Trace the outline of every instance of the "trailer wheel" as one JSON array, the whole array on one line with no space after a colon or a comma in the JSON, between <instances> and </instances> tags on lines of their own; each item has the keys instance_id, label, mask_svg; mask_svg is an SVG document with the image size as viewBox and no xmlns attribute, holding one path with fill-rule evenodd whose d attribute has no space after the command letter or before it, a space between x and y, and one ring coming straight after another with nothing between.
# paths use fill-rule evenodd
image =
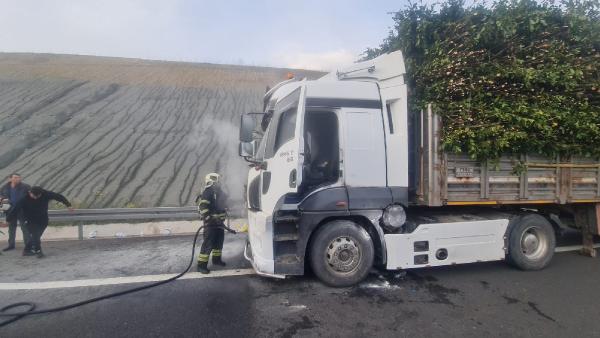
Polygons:
<instances>
[{"instance_id":1,"label":"trailer wheel","mask_svg":"<svg viewBox=\"0 0 600 338\"><path fill-rule=\"evenodd\" d=\"M539 270L545 268L550 262L554 254L556 243L555 235L553 227L544 217L535 214L531 214L518 218L510 231L508 259L511 264L523 270Z\"/></svg>"},{"instance_id":2,"label":"trailer wheel","mask_svg":"<svg viewBox=\"0 0 600 338\"><path fill-rule=\"evenodd\" d=\"M351 286L358 283L364 279L368 274L373 265L374 259L374 246L371 238L367 231L352 221L344 220L336 220L323 225L315 233L311 243L310 252L310 262L313 271L321 281L330 286L339 287Z\"/></svg>"}]
</instances>

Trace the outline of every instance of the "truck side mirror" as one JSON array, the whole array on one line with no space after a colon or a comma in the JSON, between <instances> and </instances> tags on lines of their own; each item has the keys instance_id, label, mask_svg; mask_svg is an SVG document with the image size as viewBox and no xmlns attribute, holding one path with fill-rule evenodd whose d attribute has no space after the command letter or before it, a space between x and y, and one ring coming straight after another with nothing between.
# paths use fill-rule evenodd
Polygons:
<instances>
[{"instance_id":1,"label":"truck side mirror","mask_svg":"<svg viewBox=\"0 0 600 338\"><path fill-rule=\"evenodd\" d=\"M254 157L255 153L255 142L253 141L251 142L240 142L239 145L239 156L244 157L250 157L250 158Z\"/></svg>"},{"instance_id":2,"label":"truck side mirror","mask_svg":"<svg viewBox=\"0 0 600 338\"><path fill-rule=\"evenodd\" d=\"M240 131L239 138L240 142L244 143L248 143L253 141L253 133L255 126L255 120L253 116L248 114L244 114L241 116Z\"/></svg>"}]
</instances>

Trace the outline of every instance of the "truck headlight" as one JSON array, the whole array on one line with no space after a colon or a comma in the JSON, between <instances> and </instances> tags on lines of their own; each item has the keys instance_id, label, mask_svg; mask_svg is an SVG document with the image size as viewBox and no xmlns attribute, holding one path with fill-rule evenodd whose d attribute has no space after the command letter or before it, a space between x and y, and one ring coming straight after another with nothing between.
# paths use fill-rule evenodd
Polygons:
<instances>
[{"instance_id":1,"label":"truck headlight","mask_svg":"<svg viewBox=\"0 0 600 338\"><path fill-rule=\"evenodd\" d=\"M392 231L396 231L400 230L406 221L406 213L404 209L401 205L389 205L384 211L382 221L384 225L388 230Z\"/></svg>"}]
</instances>

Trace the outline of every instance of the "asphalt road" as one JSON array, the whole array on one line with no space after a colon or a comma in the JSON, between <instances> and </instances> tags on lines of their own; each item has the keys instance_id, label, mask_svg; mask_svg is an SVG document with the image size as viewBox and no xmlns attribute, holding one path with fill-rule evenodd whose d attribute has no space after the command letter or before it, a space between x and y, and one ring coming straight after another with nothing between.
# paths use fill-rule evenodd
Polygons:
<instances>
[{"instance_id":1,"label":"asphalt road","mask_svg":"<svg viewBox=\"0 0 600 338\"><path fill-rule=\"evenodd\" d=\"M28 317L0 329L0 337L226 337L247 336L270 337L323 336L327 337L402 336L576 336L587 337L600 336L600 261L570 253L559 253L547 269L536 272L518 271L501 262L426 269L402 272L375 272L363 283L355 287L336 289L326 287L310 276L280 280L251 275L181 280L149 290L108 300L59 313ZM47 243L45 250L48 256L42 259L20 257L16 251L0 256L0 307L18 301L35 301L40 309L60 305L125 289L138 284L108 285L40 290L1 290L6 283L61 281L173 273L185 266L190 253L191 237L100 240ZM224 254L225 260L229 262L228 270L248 268L241 255L243 236L228 236Z\"/></svg>"}]
</instances>

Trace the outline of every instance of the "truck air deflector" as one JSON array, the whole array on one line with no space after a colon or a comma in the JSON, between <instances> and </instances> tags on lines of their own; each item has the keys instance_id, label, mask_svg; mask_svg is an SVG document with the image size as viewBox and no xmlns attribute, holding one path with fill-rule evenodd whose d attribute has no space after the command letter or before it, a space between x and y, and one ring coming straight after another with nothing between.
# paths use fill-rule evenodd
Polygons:
<instances>
[{"instance_id":1,"label":"truck air deflector","mask_svg":"<svg viewBox=\"0 0 600 338\"><path fill-rule=\"evenodd\" d=\"M350 99L328 98L310 98L310 97L306 99L306 107L339 107L354 108L377 109L381 109L381 101L377 100Z\"/></svg>"}]
</instances>

